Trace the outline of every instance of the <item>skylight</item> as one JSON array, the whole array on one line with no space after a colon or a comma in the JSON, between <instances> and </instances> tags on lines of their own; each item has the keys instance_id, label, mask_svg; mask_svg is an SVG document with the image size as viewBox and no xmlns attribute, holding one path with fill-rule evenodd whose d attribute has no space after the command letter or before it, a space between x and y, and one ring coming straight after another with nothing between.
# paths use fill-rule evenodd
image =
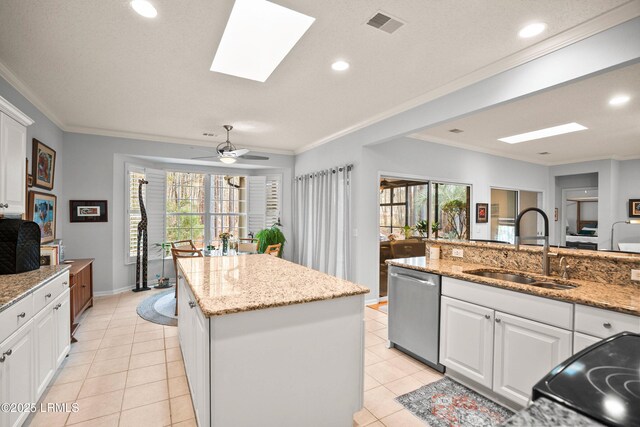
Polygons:
<instances>
[{"instance_id":1,"label":"skylight","mask_svg":"<svg viewBox=\"0 0 640 427\"><path fill-rule=\"evenodd\" d=\"M316 19L265 0L236 0L228 22L214 58L211 69L213 71L262 82L266 81L275 69L314 22Z\"/></svg>"},{"instance_id":2,"label":"skylight","mask_svg":"<svg viewBox=\"0 0 640 427\"><path fill-rule=\"evenodd\" d=\"M514 144L532 140L540 139L553 136L574 132L589 129L586 127L574 122L525 133L498 139L500 141L505 142L510 144Z\"/></svg>"}]
</instances>

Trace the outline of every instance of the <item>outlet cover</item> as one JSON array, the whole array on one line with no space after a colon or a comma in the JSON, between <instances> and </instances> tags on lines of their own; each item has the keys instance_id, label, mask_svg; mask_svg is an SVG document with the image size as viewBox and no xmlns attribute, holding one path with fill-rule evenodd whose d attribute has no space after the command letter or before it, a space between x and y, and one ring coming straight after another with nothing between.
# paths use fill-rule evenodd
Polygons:
<instances>
[{"instance_id":1,"label":"outlet cover","mask_svg":"<svg viewBox=\"0 0 640 427\"><path fill-rule=\"evenodd\" d=\"M640 281L640 270L631 270L631 280L636 281Z\"/></svg>"},{"instance_id":2,"label":"outlet cover","mask_svg":"<svg viewBox=\"0 0 640 427\"><path fill-rule=\"evenodd\" d=\"M457 257L463 258L463 249L453 249L452 252L452 256Z\"/></svg>"}]
</instances>

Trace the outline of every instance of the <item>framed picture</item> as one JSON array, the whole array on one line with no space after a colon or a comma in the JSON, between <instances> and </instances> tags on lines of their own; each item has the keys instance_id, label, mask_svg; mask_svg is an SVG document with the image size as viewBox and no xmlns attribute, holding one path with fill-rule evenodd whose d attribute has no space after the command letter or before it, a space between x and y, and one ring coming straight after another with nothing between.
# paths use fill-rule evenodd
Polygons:
<instances>
[{"instance_id":1,"label":"framed picture","mask_svg":"<svg viewBox=\"0 0 640 427\"><path fill-rule=\"evenodd\" d=\"M34 138L33 143L32 161L33 167L32 173L33 177L33 186L49 190L53 190L54 184L55 169L56 151Z\"/></svg>"},{"instance_id":2,"label":"framed picture","mask_svg":"<svg viewBox=\"0 0 640 427\"><path fill-rule=\"evenodd\" d=\"M640 218L640 199L629 199L629 217L632 218Z\"/></svg>"},{"instance_id":3,"label":"framed picture","mask_svg":"<svg viewBox=\"0 0 640 427\"><path fill-rule=\"evenodd\" d=\"M58 254L58 246L41 246L40 251L40 266L49 265L58 265L59 261Z\"/></svg>"},{"instance_id":4,"label":"framed picture","mask_svg":"<svg viewBox=\"0 0 640 427\"><path fill-rule=\"evenodd\" d=\"M488 203L476 203L476 223L487 223L488 221Z\"/></svg>"},{"instance_id":5,"label":"framed picture","mask_svg":"<svg viewBox=\"0 0 640 427\"><path fill-rule=\"evenodd\" d=\"M28 218L39 225L41 233L41 243L45 243L53 241L55 238L56 224L56 211L57 199L55 195L33 191L29 191Z\"/></svg>"},{"instance_id":6,"label":"framed picture","mask_svg":"<svg viewBox=\"0 0 640 427\"><path fill-rule=\"evenodd\" d=\"M556 223L559 219L559 213L558 208L555 208L554 211L554 221L556 221Z\"/></svg>"},{"instance_id":7,"label":"framed picture","mask_svg":"<svg viewBox=\"0 0 640 427\"><path fill-rule=\"evenodd\" d=\"M107 200L70 200L70 222L108 222L108 209Z\"/></svg>"}]
</instances>

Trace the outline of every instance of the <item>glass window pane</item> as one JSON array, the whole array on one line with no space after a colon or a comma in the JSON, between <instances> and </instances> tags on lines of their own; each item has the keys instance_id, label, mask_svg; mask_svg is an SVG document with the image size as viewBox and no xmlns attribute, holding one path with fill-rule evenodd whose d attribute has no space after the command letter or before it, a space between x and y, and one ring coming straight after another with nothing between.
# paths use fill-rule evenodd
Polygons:
<instances>
[{"instance_id":1,"label":"glass window pane","mask_svg":"<svg viewBox=\"0 0 640 427\"><path fill-rule=\"evenodd\" d=\"M406 199L406 187L398 187L393 189L393 197L392 201L394 204L399 203L405 203Z\"/></svg>"},{"instance_id":2,"label":"glass window pane","mask_svg":"<svg viewBox=\"0 0 640 427\"><path fill-rule=\"evenodd\" d=\"M380 225L383 226L390 226L391 224L391 206L381 206L380 209Z\"/></svg>"},{"instance_id":3,"label":"glass window pane","mask_svg":"<svg viewBox=\"0 0 640 427\"><path fill-rule=\"evenodd\" d=\"M404 206L393 206L392 209L392 225L394 228L397 227L404 227L406 224L406 207Z\"/></svg>"},{"instance_id":4,"label":"glass window pane","mask_svg":"<svg viewBox=\"0 0 640 427\"><path fill-rule=\"evenodd\" d=\"M380 193L380 204L384 204L391 203L391 189L387 188L385 189L383 189Z\"/></svg>"},{"instance_id":5,"label":"glass window pane","mask_svg":"<svg viewBox=\"0 0 640 427\"><path fill-rule=\"evenodd\" d=\"M470 205L470 186L461 184L435 183L432 186L433 195L432 202L432 206L435 217L433 221L438 221L439 225L438 237L450 239L469 239Z\"/></svg>"}]
</instances>

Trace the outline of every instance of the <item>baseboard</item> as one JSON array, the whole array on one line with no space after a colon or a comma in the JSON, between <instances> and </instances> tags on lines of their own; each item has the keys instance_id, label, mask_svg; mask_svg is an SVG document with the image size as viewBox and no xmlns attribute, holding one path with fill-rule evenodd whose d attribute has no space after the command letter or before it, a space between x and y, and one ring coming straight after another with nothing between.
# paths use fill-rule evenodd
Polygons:
<instances>
[{"instance_id":1,"label":"baseboard","mask_svg":"<svg viewBox=\"0 0 640 427\"><path fill-rule=\"evenodd\" d=\"M95 289L93 293L94 297L110 296L122 293L127 291L131 291L135 288L135 284L131 284L131 285L126 286L114 289L115 290L107 291L95 291ZM175 281L170 281L171 285L175 285ZM153 285L149 285L152 289L155 284L154 284Z\"/></svg>"}]
</instances>

